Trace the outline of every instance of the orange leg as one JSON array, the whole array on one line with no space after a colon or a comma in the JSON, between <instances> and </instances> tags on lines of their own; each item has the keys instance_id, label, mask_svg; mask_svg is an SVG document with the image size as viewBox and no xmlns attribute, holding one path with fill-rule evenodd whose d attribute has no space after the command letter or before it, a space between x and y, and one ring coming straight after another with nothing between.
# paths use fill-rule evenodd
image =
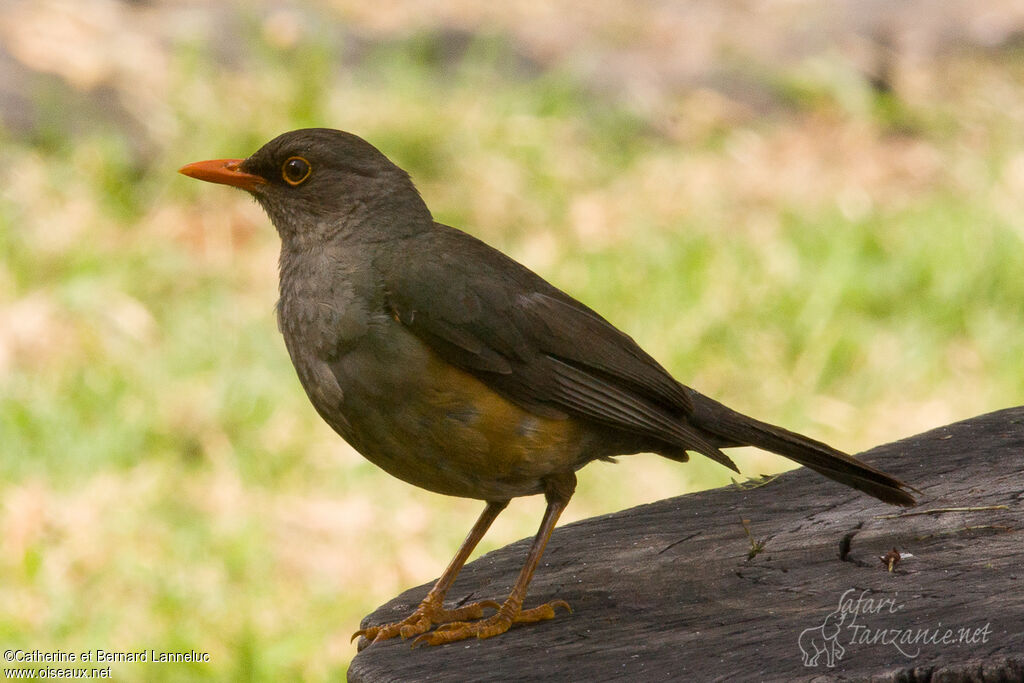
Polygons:
<instances>
[{"instance_id":1,"label":"orange leg","mask_svg":"<svg viewBox=\"0 0 1024 683\"><path fill-rule=\"evenodd\" d=\"M459 621L446 623L434 631L418 636L412 645L438 645L457 641L472 637L489 638L505 632L515 623L529 623L552 619L555 615L555 607L561 607L571 611L565 600L556 600L525 611L522 607L530 582L557 521L575 489L576 479L573 473L553 475L545 481L547 505L541 525L532 544L525 563L510 594L495 615L474 622Z\"/></svg>"},{"instance_id":2,"label":"orange leg","mask_svg":"<svg viewBox=\"0 0 1024 683\"><path fill-rule=\"evenodd\" d=\"M443 609L443 600L458 574L474 549L498 515L508 504L508 500L498 502L489 502L452 560L437 582L417 608L410 616L401 621L362 629L353 634L352 639L363 636L373 643L393 638L397 635L407 638L424 633L433 625L469 619L480 619L483 615L483 608L488 607L496 610L501 607L497 602L488 600L465 605L453 610Z\"/></svg>"}]
</instances>

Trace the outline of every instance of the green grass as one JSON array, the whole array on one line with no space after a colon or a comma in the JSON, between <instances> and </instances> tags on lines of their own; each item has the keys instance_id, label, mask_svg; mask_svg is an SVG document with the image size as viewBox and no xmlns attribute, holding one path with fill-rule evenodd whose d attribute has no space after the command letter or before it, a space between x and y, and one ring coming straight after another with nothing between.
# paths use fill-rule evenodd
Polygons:
<instances>
[{"instance_id":1,"label":"green grass","mask_svg":"<svg viewBox=\"0 0 1024 683\"><path fill-rule=\"evenodd\" d=\"M355 651L347 642L362 616L399 591L437 575L478 513L479 504L418 492L371 467L323 425L303 396L274 324L277 237L256 206L239 192L189 181L174 171L189 160L246 155L275 134L305 125L331 125L360 133L409 170L438 219L465 228L521 259L626 330L682 380L738 408L853 451L1020 401L1024 389L1022 242L1024 178L1021 101L1024 71L1017 62L966 58L934 68L951 100L881 101L848 69L814 63L756 77L775 90L782 106L765 117L718 121L699 139L682 145L659 118L583 81L571 71L522 62L511 41L496 33L469 38L461 56L452 57L429 31L364 46L358 60L342 61L350 46L323 27L289 49L266 39L258 17L240 19L247 50L225 65L215 44L182 41L169 52L163 96L151 114L157 141L141 153L116 128L67 138L56 121L30 140L0 134L0 644L29 649L202 650L213 658L203 665L113 665L115 676L129 680L336 680ZM686 466L641 455L585 469L568 520L727 482L730 473L699 458ZM534 533L542 502L516 501L485 541L483 551ZM745 453L737 460L750 476L785 466L767 454ZM996 78L1003 107L978 103ZM684 94L662 103L668 110L690 111Z\"/></svg>"}]
</instances>

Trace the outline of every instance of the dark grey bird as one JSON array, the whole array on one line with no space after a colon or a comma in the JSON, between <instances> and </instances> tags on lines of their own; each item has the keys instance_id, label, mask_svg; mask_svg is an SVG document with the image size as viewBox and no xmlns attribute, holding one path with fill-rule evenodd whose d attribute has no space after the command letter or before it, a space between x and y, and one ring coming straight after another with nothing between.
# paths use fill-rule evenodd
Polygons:
<instances>
[{"instance_id":1,"label":"dark grey bird","mask_svg":"<svg viewBox=\"0 0 1024 683\"><path fill-rule=\"evenodd\" d=\"M371 641L418 635L417 643L437 644L504 633L511 624L551 619L563 600L523 609L527 588L549 536L575 488L575 471L593 460L650 451L683 463L693 451L737 470L722 448L751 445L782 455L840 483L895 505L914 505L905 483L821 442L741 414L680 383L629 337L592 310L512 259L462 231L436 222L407 174L362 138L335 129L305 129L282 134L247 158L197 162L180 169L187 176L246 189L263 207L281 236L279 326L302 385L320 416L361 454L397 478L438 493L486 500L486 508L437 584L408 619L357 631ZM476 544L513 497L544 493L548 507L521 573L505 602L485 601L447 610L442 600Z\"/></svg>"}]
</instances>

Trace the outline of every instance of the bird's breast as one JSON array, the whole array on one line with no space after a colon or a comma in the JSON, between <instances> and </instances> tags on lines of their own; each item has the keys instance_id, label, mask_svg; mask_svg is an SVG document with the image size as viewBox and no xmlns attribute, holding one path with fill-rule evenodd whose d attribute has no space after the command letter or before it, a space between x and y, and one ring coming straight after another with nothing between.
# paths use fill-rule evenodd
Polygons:
<instances>
[{"instance_id":1,"label":"bird's breast","mask_svg":"<svg viewBox=\"0 0 1024 683\"><path fill-rule=\"evenodd\" d=\"M277 309L279 327L291 352L293 347L311 353L317 357L328 359L341 353L366 335L373 308L380 306L369 268L351 254L340 255L330 248L301 254L282 252L281 263L280 296Z\"/></svg>"},{"instance_id":2,"label":"bird's breast","mask_svg":"<svg viewBox=\"0 0 1024 683\"><path fill-rule=\"evenodd\" d=\"M585 460L585 439L578 423L568 419L554 419L535 415L492 390L480 379L445 362L415 336L388 316L371 319L365 338L329 365L343 395L341 410L352 432L345 438L368 459L395 476L420 487L446 494L493 500L541 492L545 475L574 470Z\"/></svg>"},{"instance_id":3,"label":"bird's breast","mask_svg":"<svg viewBox=\"0 0 1024 683\"><path fill-rule=\"evenodd\" d=\"M452 495L497 500L539 492L545 475L574 470L586 460L584 434L576 421L537 416L497 393L477 377L446 362L388 312L371 278L357 268L339 266L336 255L309 255L297 263L282 262L281 296L278 306L279 325L303 387L320 415L360 453L393 475L422 488Z\"/></svg>"}]
</instances>

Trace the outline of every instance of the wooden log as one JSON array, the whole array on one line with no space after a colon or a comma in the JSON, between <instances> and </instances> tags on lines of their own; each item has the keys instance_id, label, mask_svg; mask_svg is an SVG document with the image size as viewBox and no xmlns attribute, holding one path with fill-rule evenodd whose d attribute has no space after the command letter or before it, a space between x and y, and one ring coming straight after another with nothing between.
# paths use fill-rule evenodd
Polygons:
<instances>
[{"instance_id":1,"label":"wooden log","mask_svg":"<svg viewBox=\"0 0 1024 683\"><path fill-rule=\"evenodd\" d=\"M830 680L834 678L891 681L1024 681L1024 406L984 415L864 452L859 457L896 475L922 491L918 508L892 508L801 468L755 488L728 487L682 496L557 528L532 584L526 606L565 598L575 611L542 624L516 628L497 638L413 649L399 638L361 650L350 665L349 681L484 680ZM502 600L526 557L527 539L480 557L464 569L448 597L449 605L487 598ZM404 618L425 595L430 583L405 592L367 617L363 626ZM890 570L884 557L895 547L902 557Z\"/></svg>"}]
</instances>

